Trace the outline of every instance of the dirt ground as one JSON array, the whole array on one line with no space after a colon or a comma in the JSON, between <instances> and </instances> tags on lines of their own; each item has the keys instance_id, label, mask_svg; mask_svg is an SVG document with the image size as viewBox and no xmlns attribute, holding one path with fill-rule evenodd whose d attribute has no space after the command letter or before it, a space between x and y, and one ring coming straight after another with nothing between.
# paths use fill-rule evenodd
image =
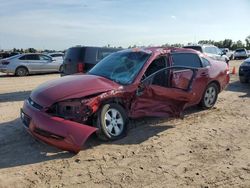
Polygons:
<instances>
[{"instance_id":1,"label":"dirt ground","mask_svg":"<svg viewBox=\"0 0 250 188\"><path fill-rule=\"evenodd\" d=\"M59 77L59 74L39 75L20 78L1 74L0 79L0 187L74 187L198 187L202 188L219 187L250 187L250 84L240 84L237 75L232 75L230 84L227 89L220 94L216 105L212 110L203 111L196 107L186 110L184 119L165 119L149 118L132 121L128 136L118 141L105 143L96 140L94 136L88 142L86 148L76 155L61 151L33 139L23 128L19 118L19 112L24 99L28 97L31 90L41 83ZM240 65L240 61L230 61L231 67Z\"/></svg>"}]
</instances>

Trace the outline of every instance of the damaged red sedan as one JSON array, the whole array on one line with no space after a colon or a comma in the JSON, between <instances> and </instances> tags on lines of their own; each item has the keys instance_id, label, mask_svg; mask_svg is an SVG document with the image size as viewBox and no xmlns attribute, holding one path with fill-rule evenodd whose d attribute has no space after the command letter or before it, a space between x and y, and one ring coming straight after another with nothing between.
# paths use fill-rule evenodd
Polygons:
<instances>
[{"instance_id":1,"label":"damaged red sedan","mask_svg":"<svg viewBox=\"0 0 250 188\"><path fill-rule=\"evenodd\" d=\"M128 121L129 119L147 116L168 117L180 117L183 111L186 107L199 104L206 109L210 108L215 104L219 92L223 90L229 82L229 73L227 64L215 61L196 51L190 49L172 48L143 48L141 49L132 49L120 51L108 56L100 62L86 74L80 75L72 75L61 78L42 84L31 93L29 99L25 100L21 113L21 118L27 130L35 137L42 141L64 150L75 152L79 152L84 143L91 134L96 133L98 137L104 140L115 140L121 138L126 134Z\"/></svg>"}]
</instances>

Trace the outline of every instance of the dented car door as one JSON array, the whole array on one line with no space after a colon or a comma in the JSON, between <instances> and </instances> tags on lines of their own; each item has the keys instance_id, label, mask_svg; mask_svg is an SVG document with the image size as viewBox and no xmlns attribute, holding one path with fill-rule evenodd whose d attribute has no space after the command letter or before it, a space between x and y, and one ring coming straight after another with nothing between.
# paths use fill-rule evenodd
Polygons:
<instances>
[{"instance_id":1,"label":"dented car door","mask_svg":"<svg viewBox=\"0 0 250 188\"><path fill-rule=\"evenodd\" d=\"M193 82L196 75L197 69L193 68L185 67L168 67L160 70L151 75L142 81L137 90L136 95L132 103L131 108L131 117L137 118L138 117L148 116L163 117L180 117L186 104L190 102L194 96L193 94L192 87ZM189 74L181 74L177 77L174 76L174 71L179 70L179 72L189 70ZM166 80L166 83L162 82L162 80ZM160 80L159 84L156 82ZM165 77L162 76L165 75Z\"/></svg>"}]
</instances>

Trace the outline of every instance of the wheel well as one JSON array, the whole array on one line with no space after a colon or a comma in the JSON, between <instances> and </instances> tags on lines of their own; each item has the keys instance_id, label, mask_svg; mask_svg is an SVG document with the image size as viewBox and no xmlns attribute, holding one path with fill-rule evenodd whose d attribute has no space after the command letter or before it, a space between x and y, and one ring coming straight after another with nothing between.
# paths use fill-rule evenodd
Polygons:
<instances>
[{"instance_id":1,"label":"wheel well","mask_svg":"<svg viewBox=\"0 0 250 188\"><path fill-rule=\"evenodd\" d=\"M216 84L219 90L218 93L222 92L221 91L221 87L219 82L215 80L213 81L212 81L207 85L214 83Z\"/></svg>"},{"instance_id":2,"label":"wheel well","mask_svg":"<svg viewBox=\"0 0 250 188\"><path fill-rule=\"evenodd\" d=\"M29 71L27 67L25 66L18 66L15 70L15 75L18 68L25 68L28 72L29 74Z\"/></svg>"},{"instance_id":3,"label":"wheel well","mask_svg":"<svg viewBox=\"0 0 250 188\"><path fill-rule=\"evenodd\" d=\"M113 103L121 105L124 109L126 112L127 110L127 109L124 101L120 98L110 98L110 99L103 101L101 105L102 106L105 104L109 103Z\"/></svg>"},{"instance_id":4,"label":"wheel well","mask_svg":"<svg viewBox=\"0 0 250 188\"><path fill-rule=\"evenodd\" d=\"M112 98L102 101L97 111L92 114L91 116L93 117L93 121L96 121L97 117L97 114L101 107L106 104L109 103L113 103L121 105L124 109L126 113L128 112L128 108L126 106L124 101L120 98Z\"/></svg>"}]
</instances>

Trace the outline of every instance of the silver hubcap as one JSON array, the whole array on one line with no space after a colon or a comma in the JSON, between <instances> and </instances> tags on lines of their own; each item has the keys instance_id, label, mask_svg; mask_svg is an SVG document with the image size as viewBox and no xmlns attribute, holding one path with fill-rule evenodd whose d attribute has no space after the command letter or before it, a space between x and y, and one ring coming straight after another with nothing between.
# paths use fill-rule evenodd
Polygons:
<instances>
[{"instance_id":1,"label":"silver hubcap","mask_svg":"<svg viewBox=\"0 0 250 188\"><path fill-rule=\"evenodd\" d=\"M18 70L18 75L22 75L20 76L25 75L25 70L21 69Z\"/></svg>"},{"instance_id":2,"label":"silver hubcap","mask_svg":"<svg viewBox=\"0 0 250 188\"><path fill-rule=\"evenodd\" d=\"M211 107L213 105L216 98L216 91L214 87L210 87L206 90L205 97L205 101L204 99L205 104L207 107Z\"/></svg>"},{"instance_id":3,"label":"silver hubcap","mask_svg":"<svg viewBox=\"0 0 250 188\"><path fill-rule=\"evenodd\" d=\"M118 136L122 133L124 126L124 121L119 111L113 108L111 108L106 112L104 118L105 116L105 126L108 133L113 136Z\"/></svg>"}]
</instances>

